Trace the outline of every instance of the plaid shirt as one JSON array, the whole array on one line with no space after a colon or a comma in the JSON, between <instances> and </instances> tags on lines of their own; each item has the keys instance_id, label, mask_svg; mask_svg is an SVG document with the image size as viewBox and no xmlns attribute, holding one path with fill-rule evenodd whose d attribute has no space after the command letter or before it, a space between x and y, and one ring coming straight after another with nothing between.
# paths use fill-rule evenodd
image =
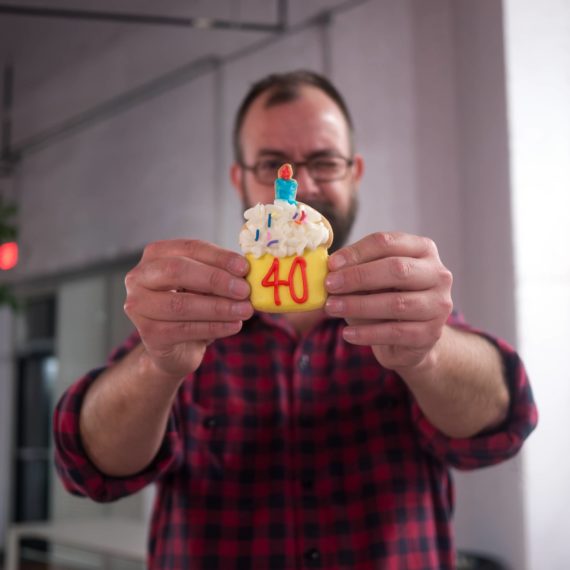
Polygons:
<instances>
[{"instance_id":1,"label":"plaid shirt","mask_svg":"<svg viewBox=\"0 0 570 570\"><path fill-rule=\"evenodd\" d=\"M451 439L430 425L403 382L394 372L381 368L369 348L350 345L342 339L343 320L325 319L300 339L280 317L256 314L238 335L211 344L198 371L183 382L173 407L163 445L154 461L143 472L128 478L112 478L98 471L85 454L79 436L78 419L82 396L101 370L92 371L66 392L55 413L56 464L67 490L100 501L113 501L157 481L158 491L150 533L149 569L235 570L268 569L452 570L455 558L451 525L453 490L448 468L471 469L494 464L514 455L537 422L537 414L524 368L516 353L502 341L492 340L502 352L511 396L510 416L499 429L467 439ZM135 335L111 357L118 360L140 340ZM454 316L449 324L460 324Z\"/></svg>"}]
</instances>

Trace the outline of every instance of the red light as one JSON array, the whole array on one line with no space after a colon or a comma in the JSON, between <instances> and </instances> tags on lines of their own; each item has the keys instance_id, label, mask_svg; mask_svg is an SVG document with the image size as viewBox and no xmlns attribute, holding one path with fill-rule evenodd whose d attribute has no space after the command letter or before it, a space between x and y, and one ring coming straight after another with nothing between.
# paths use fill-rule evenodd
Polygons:
<instances>
[{"instance_id":1,"label":"red light","mask_svg":"<svg viewBox=\"0 0 570 570\"><path fill-rule=\"evenodd\" d=\"M0 270L9 270L13 268L17 265L18 259L18 246L16 242L9 242L0 245Z\"/></svg>"}]
</instances>

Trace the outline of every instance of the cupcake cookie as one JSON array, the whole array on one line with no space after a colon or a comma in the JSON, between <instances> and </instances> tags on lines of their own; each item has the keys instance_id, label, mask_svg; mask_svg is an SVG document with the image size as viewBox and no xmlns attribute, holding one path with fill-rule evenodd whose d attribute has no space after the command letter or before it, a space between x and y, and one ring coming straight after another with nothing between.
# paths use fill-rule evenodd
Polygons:
<instances>
[{"instance_id":1,"label":"cupcake cookie","mask_svg":"<svg viewBox=\"0 0 570 570\"><path fill-rule=\"evenodd\" d=\"M271 204L259 204L243 212L246 221L240 233L239 240L242 251L251 265L247 278L251 288L251 302L255 309L272 313L314 310L325 305L327 295L324 284L327 273L328 250L333 240L333 232L328 220L312 207L295 200L297 183L294 179L291 165L285 163L279 170L275 185L275 201Z\"/></svg>"}]
</instances>

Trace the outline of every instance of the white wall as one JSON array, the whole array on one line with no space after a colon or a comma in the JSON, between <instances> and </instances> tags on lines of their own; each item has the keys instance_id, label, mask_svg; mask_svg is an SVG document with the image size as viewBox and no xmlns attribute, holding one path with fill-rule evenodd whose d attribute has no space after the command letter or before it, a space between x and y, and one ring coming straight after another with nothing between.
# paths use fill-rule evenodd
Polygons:
<instances>
[{"instance_id":1,"label":"white wall","mask_svg":"<svg viewBox=\"0 0 570 570\"><path fill-rule=\"evenodd\" d=\"M127 112L48 147L24 160L16 180L22 213L22 264L15 275L26 278L76 268L134 252L150 240L193 235L234 249L240 223L239 204L226 176L231 159L230 135L234 112L248 84L267 72L303 67L329 72L345 94L357 125L357 144L368 162L361 190L361 212L353 234L354 239L378 229L396 229L430 235L436 239L443 259L455 274L455 301L471 320L514 341L514 305L510 287L513 283L502 49L501 3L491 0L429 0L371 0L336 15L328 26L311 26L165 94ZM521 468L516 461L503 467L459 478L457 525L460 545L495 552L519 570L524 564L523 532L524 520L520 505ZM126 83L132 72L143 73L132 61L151 52L140 35L112 43L97 57L80 58L48 84L52 109L82 108L73 84L79 71L89 86L89 101L96 100L92 89L108 92L105 82L107 72L114 88ZM19 101L18 117L31 117L41 94ZM304 2L294 0L292 13L299 19ZM160 63L170 68L165 51L160 50ZM132 53L128 59L121 53L127 44ZM33 127L27 118L26 132L31 135ZM37 124L47 124L43 114ZM155 57L151 67L158 70Z\"/></svg>"},{"instance_id":2,"label":"white wall","mask_svg":"<svg viewBox=\"0 0 570 570\"><path fill-rule=\"evenodd\" d=\"M457 91L456 106L457 160L461 207L460 232L464 260L462 282L464 298L461 307L470 321L484 329L492 331L516 345L512 229L510 202L509 148L503 50L503 23L501 3L491 0L474 2L463 0L454 4L455 71ZM456 527L459 545L489 552L509 563L512 570L524 570L526 562L525 555L524 469L520 456L499 466L474 472L456 474L458 496L456 516Z\"/></svg>"},{"instance_id":3,"label":"white wall","mask_svg":"<svg viewBox=\"0 0 570 570\"><path fill-rule=\"evenodd\" d=\"M529 442L524 455L526 478L524 493L528 514L527 540L531 570L565 570L570 567L570 553L568 546L567 516L570 509L570 459L567 451L570 434L568 411L570 388L567 357L570 331L570 4L565 0L544 0L539 3L528 0L506 0L506 42L513 181L512 201L516 249L516 286L518 337L532 378L540 415L539 428Z\"/></svg>"},{"instance_id":4,"label":"white wall","mask_svg":"<svg viewBox=\"0 0 570 570\"><path fill-rule=\"evenodd\" d=\"M198 234L207 239L214 239L212 177L214 172L211 95L213 79L210 75L106 121L79 135L70 137L31 156L23 162L16 180L16 188L20 198L20 213L23 220L21 239L22 273L28 275L50 273L135 251L151 240ZM199 105L187 103L199 100Z\"/></svg>"}]
</instances>

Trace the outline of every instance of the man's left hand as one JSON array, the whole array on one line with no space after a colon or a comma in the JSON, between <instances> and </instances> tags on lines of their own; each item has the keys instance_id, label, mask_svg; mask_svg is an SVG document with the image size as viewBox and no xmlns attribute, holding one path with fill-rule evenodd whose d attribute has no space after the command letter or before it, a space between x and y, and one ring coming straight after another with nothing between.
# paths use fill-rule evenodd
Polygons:
<instances>
[{"instance_id":1,"label":"man's left hand","mask_svg":"<svg viewBox=\"0 0 570 570\"><path fill-rule=\"evenodd\" d=\"M338 250L329 259L330 272L325 282L329 295L326 306L327 314L345 318L349 326L344 329L344 339L352 344L371 346L378 361L386 368L402 372L420 367L433 355L453 305L451 297L452 274L441 262L435 243L427 238L401 233L374 233L351 245Z\"/></svg>"}]
</instances>

